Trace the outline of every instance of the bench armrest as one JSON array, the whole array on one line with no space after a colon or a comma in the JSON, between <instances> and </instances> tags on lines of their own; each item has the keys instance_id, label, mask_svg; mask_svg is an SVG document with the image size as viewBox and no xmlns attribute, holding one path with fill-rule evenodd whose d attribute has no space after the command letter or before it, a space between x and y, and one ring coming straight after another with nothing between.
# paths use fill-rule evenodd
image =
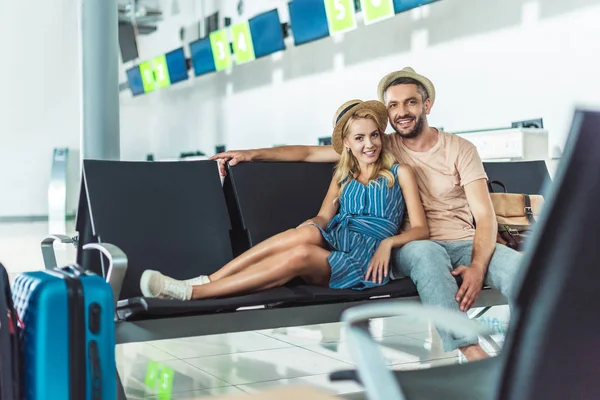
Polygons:
<instances>
[{"instance_id":1,"label":"bench armrest","mask_svg":"<svg viewBox=\"0 0 600 400\"><path fill-rule=\"evenodd\" d=\"M43 239L41 243L41 248L44 265L47 270L53 269L57 267L56 255L55 254L54 245L56 242L69 244L73 243L73 239L68 236L60 234L52 234Z\"/></svg>"},{"instance_id":2,"label":"bench armrest","mask_svg":"<svg viewBox=\"0 0 600 400\"><path fill-rule=\"evenodd\" d=\"M357 367L358 376L366 389L367 398L377 400L402 400L406 398L392 371L386 365L378 344L371 336L369 329L369 319L376 318L406 315L424 320L432 320L437 327L459 334L467 336L486 335L491 331L481 324L471 320L464 314L440 308L411 303L389 303L387 304L368 304L350 308L343 313L341 319L346 325L348 332L349 351Z\"/></svg>"},{"instance_id":3,"label":"bench armrest","mask_svg":"<svg viewBox=\"0 0 600 400\"><path fill-rule=\"evenodd\" d=\"M95 243L90 243L83 246L83 250L98 250L107 258L109 263L107 272L103 269L104 278L110 285L112 289L115 308L116 309L126 272L128 260L124 252L117 246L107 243L103 244Z\"/></svg>"}]
</instances>

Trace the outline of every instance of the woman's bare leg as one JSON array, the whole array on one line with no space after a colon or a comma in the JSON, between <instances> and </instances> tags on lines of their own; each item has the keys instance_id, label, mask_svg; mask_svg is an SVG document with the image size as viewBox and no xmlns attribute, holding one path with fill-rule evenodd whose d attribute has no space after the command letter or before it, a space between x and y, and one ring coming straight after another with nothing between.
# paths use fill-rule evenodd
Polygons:
<instances>
[{"instance_id":1,"label":"woman's bare leg","mask_svg":"<svg viewBox=\"0 0 600 400\"><path fill-rule=\"evenodd\" d=\"M248 267L237 273L203 285L193 286L191 299L202 299L254 292L283 285L295 277L302 277L308 282L316 285L327 286L330 278L331 270L327 259L330 252L316 245L304 244L274 255Z\"/></svg>"},{"instance_id":2,"label":"woman's bare leg","mask_svg":"<svg viewBox=\"0 0 600 400\"><path fill-rule=\"evenodd\" d=\"M293 248L297 246L305 244L323 247L325 243L318 228L314 226L303 226L303 227L291 229L276 235L262 242L248 250L228 263L218 271L209 276L210 281L214 282L237 273L252 265L257 263L269 257Z\"/></svg>"}]
</instances>

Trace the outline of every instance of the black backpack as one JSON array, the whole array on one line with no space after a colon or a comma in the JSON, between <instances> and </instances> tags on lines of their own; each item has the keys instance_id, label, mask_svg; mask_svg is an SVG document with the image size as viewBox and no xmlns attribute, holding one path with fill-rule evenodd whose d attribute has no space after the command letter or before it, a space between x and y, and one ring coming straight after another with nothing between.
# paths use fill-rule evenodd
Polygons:
<instances>
[{"instance_id":1,"label":"black backpack","mask_svg":"<svg viewBox=\"0 0 600 400\"><path fill-rule=\"evenodd\" d=\"M19 341L22 325L14 308L9 279L7 271L1 263L0 266L0 373L0 400L13 400L22 398L22 371L21 354Z\"/></svg>"}]
</instances>

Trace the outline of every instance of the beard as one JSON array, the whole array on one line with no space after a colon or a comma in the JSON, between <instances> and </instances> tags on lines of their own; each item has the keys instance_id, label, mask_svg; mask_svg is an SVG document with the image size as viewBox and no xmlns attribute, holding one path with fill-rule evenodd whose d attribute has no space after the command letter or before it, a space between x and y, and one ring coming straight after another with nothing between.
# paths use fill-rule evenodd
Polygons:
<instances>
[{"instance_id":1,"label":"beard","mask_svg":"<svg viewBox=\"0 0 600 400\"><path fill-rule=\"evenodd\" d=\"M423 132L425 119L423 115L418 118L413 115L410 114L403 116L397 118L392 125L392 127L402 138L407 139L413 139L419 136ZM408 132L402 133L398 127L396 121L403 119L411 118L415 120L414 128Z\"/></svg>"}]
</instances>

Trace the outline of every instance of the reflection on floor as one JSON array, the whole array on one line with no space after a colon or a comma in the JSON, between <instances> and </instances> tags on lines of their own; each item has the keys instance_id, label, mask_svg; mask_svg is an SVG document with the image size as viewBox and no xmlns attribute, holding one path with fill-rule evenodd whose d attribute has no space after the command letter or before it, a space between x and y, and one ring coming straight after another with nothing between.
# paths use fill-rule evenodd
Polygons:
<instances>
[{"instance_id":1,"label":"reflection on floor","mask_svg":"<svg viewBox=\"0 0 600 400\"><path fill-rule=\"evenodd\" d=\"M265 330L120 345L116 349L118 369L125 385L128 399L196 399L220 395L250 393L272 387L286 385L311 385L336 395L361 391L361 387L353 383L330 383L327 376L332 371L351 368L353 363L344 331L339 323L321 325ZM444 353L438 334L428 323L417 322L406 317L374 319L371 323L371 332L379 343L387 364L393 369L415 369L464 362L457 352ZM47 223L25 223L21 224L0 224L0 259L12 276L20 272L41 269L43 265L39 244L48 231ZM507 306L494 308L480 319L497 332L493 339L502 344L509 317ZM74 247L68 245L57 246L58 265L73 262L75 255ZM161 396L165 390L173 394L169 397ZM487 351L494 351L485 343L481 343ZM70 224L67 232L72 233L74 227Z\"/></svg>"}]
</instances>

